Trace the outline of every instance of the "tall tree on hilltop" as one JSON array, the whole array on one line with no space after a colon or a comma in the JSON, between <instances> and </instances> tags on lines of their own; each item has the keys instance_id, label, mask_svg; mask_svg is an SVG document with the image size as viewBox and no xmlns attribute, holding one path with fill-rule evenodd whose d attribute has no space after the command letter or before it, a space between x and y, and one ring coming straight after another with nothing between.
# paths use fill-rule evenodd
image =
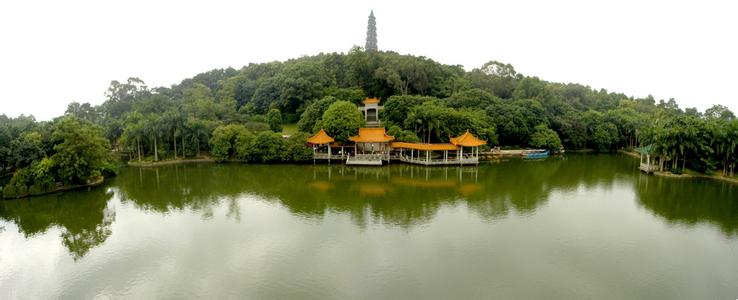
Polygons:
<instances>
[{"instance_id":1,"label":"tall tree on hilltop","mask_svg":"<svg viewBox=\"0 0 738 300\"><path fill-rule=\"evenodd\" d=\"M375 17L372 10L369 16L368 21L366 41L365 49L367 52L372 51L378 51L377 43L376 24Z\"/></svg>"}]
</instances>

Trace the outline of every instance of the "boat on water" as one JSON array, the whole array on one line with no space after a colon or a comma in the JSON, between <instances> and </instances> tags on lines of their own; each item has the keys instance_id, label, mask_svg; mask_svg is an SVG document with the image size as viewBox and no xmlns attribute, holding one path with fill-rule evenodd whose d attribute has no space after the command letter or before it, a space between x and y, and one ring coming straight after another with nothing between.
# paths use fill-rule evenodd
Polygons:
<instances>
[{"instance_id":1,"label":"boat on water","mask_svg":"<svg viewBox=\"0 0 738 300\"><path fill-rule=\"evenodd\" d=\"M539 159L546 158L550 155L549 150L535 150L533 151L527 151L523 152L523 158L526 159Z\"/></svg>"}]
</instances>

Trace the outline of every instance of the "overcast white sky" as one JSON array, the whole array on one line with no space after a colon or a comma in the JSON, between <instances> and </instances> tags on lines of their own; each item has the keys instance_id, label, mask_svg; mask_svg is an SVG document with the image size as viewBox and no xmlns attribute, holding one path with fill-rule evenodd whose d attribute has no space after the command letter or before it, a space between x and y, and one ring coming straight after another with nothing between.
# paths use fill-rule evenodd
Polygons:
<instances>
[{"instance_id":1,"label":"overcast white sky","mask_svg":"<svg viewBox=\"0 0 738 300\"><path fill-rule=\"evenodd\" d=\"M637 96L653 95L657 99L675 98L681 107L696 107L702 110L718 102L738 112L738 98L734 91L738 66L738 2L730 1L466 1L455 0L435 3L430 1L237 1L59 1L3 0L0 4L0 112L9 115L32 114L42 121L62 114L70 101L102 103L104 93L111 80L123 80L132 76L140 77L150 86L168 86L203 71L231 66L237 69L250 62L264 62L326 52L346 52L354 45L364 45L368 12L373 8L377 19L379 49L407 54L423 55L445 64L459 64L469 70L493 59L510 63L521 73L559 82L574 82Z\"/></svg>"}]
</instances>

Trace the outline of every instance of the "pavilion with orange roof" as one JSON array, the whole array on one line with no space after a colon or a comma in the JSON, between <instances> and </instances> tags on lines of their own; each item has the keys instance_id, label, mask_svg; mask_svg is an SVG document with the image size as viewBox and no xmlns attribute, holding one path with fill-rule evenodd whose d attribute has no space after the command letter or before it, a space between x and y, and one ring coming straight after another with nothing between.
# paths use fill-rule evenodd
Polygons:
<instances>
[{"instance_id":1,"label":"pavilion with orange roof","mask_svg":"<svg viewBox=\"0 0 738 300\"><path fill-rule=\"evenodd\" d=\"M347 164L373 165L382 164L382 161L390 162L390 151L392 150L388 143L394 140L394 137L386 134L385 128L359 128L358 135L349 137L350 141L354 142L354 157L349 157L347 160Z\"/></svg>"},{"instance_id":2,"label":"pavilion with orange roof","mask_svg":"<svg viewBox=\"0 0 738 300\"><path fill-rule=\"evenodd\" d=\"M335 140L331 137L322 129L319 132L312 136L307 139L307 143L312 146L313 150L313 156L314 160L317 159L328 159L330 162L331 156L331 145ZM327 146L327 153L319 153L320 148Z\"/></svg>"},{"instance_id":3,"label":"pavilion with orange roof","mask_svg":"<svg viewBox=\"0 0 738 300\"><path fill-rule=\"evenodd\" d=\"M487 142L478 138L468 131L458 137L451 137L449 143L420 143L394 142L395 138L387 134L378 117L378 113L383 107L378 105L380 101L378 98L367 98L363 100L364 106L357 108L363 113L367 127L358 129L358 135L349 137L349 141L353 142L353 155L346 153L343 148L352 146L337 142L322 129L314 135L307 139L307 143L313 146L314 159L334 159L331 146L340 147L340 155L334 158L346 159L346 164L353 165L382 165L383 161L389 162L394 159L409 163L425 165L478 164L479 160L479 147L487 144ZM327 153L318 152L321 147L327 147ZM470 148L471 153L464 155L464 148ZM409 157L405 151L409 149Z\"/></svg>"},{"instance_id":4,"label":"pavilion with orange roof","mask_svg":"<svg viewBox=\"0 0 738 300\"><path fill-rule=\"evenodd\" d=\"M479 147L486 144L487 142L479 139L468 131L457 137L450 137L450 143L418 143L396 142L391 143L391 148L399 151L398 156L401 161L417 164L428 165L475 164L479 163ZM442 157L435 159L432 158L432 153L442 151ZM464 155L464 147L471 148L471 154ZM409 150L409 156L406 155L405 150ZM453 157L448 154L456 154ZM425 156L420 154L424 152Z\"/></svg>"},{"instance_id":5,"label":"pavilion with orange roof","mask_svg":"<svg viewBox=\"0 0 738 300\"><path fill-rule=\"evenodd\" d=\"M341 144L340 156L332 156L331 145L337 143L323 129L307 140L308 144L313 145L314 153L314 159L346 159L346 164L353 165L382 165L384 161L389 162L393 159L412 164L429 165L458 165L479 164L479 147L487 144L487 142L478 138L468 131L458 137L451 137L449 143L423 143L395 142L394 137L387 134L384 128L360 128L357 136L348 137L353 144L353 154L348 154L342 149L345 144ZM323 154L317 151L322 146L327 146L328 152ZM465 148L469 148L470 152L464 153Z\"/></svg>"}]
</instances>

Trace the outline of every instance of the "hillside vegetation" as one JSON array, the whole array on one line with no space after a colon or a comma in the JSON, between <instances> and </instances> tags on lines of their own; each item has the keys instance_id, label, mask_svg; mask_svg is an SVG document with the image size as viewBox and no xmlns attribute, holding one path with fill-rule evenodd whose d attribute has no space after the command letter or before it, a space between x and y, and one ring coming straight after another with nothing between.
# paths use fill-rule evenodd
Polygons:
<instances>
[{"instance_id":1,"label":"hillside vegetation","mask_svg":"<svg viewBox=\"0 0 738 300\"><path fill-rule=\"evenodd\" d=\"M680 108L674 99L657 101L651 97L633 98L621 93L593 89L584 85L555 83L517 73L511 65L493 61L467 72L461 66L445 65L424 57L377 51L366 52L356 46L347 53L333 53L302 57L282 62L250 64L240 69L218 69L199 74L173 86L151 88L138 78L112 82L101 105L71 102L64 116L50 122L37 122L31 117L10 118L0 115L0 170L7 174L31 169L45 158L53 159L58 152L51 128L67 120L94 127L114 149L127 159L156 160L196 156L206 151L219 160L235 159L258 162L281 162L310 160L310 150L304 144L304 138L321 128L343 141L364 124L356 108L365 97L379 97L384 107L379 116L388 131L402 141L447 142L449 138L467 130L489 141L492 146L611 150L653 144L655 153L668 159L671 168L679 169L687 167L704 172L732 173L735 166L738 124L732 111L718 104L703 112L693 108ZM295 124L300 132L287 139L281 138L282 124ZM68 178L65 166L50 164L56 180Z\"/></svg>"}]
</instances>

